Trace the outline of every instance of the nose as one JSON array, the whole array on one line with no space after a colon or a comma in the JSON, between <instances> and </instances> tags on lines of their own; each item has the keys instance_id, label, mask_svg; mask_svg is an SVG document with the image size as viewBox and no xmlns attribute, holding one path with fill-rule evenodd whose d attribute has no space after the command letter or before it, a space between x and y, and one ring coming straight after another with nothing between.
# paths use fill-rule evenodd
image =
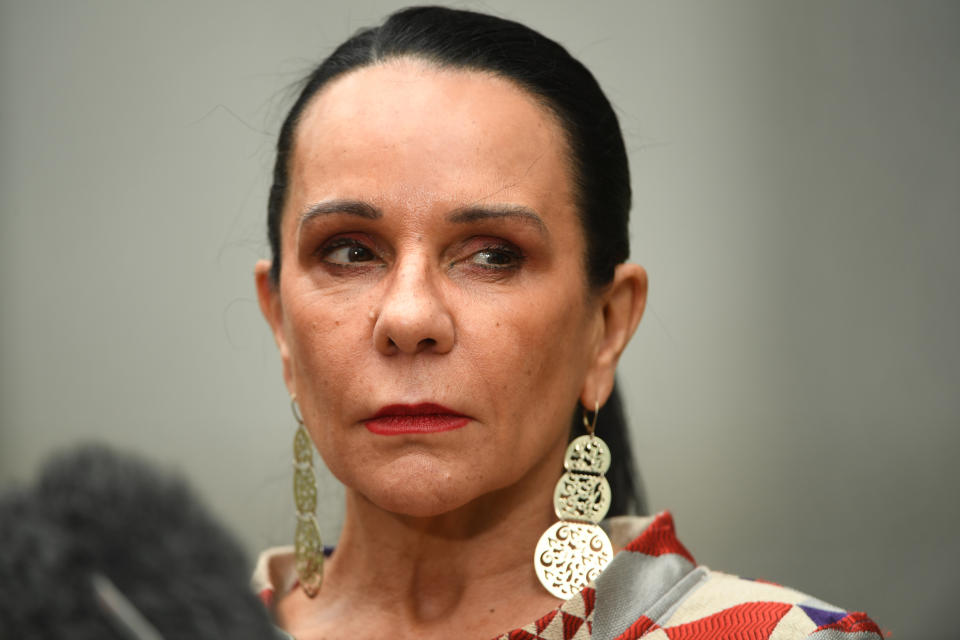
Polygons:
<instances>
[{"instance_id":1,"label":"nose","mask_svg":"<svg viewBox=\"0 0 960 640\"><path fill-rule=\"evenodd\" d=\"M397 353L414 354L425 352L446 353L452 349L455 339L455 331L453 319L442 297L435 281L436 275L424 260L411 259L395 265L395 270L387 282L387 289L376 314L373 336L376 348L385 355L392 355Z\"/></svg>"}]
</instances>

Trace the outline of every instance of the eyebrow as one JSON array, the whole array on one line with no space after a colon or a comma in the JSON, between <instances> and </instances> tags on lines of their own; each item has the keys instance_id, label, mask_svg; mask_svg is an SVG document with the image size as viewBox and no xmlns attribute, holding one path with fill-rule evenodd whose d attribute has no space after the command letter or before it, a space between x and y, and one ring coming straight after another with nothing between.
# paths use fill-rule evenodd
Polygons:
<instances>
[{"instance_id":1,"label":"eyebrow","mask_svg":"<svg viewBox=\"0 0 960 640\"><path fill-rule=\"evenodd\" d=\"M382 212L375 207L363 201L346 199L334 199L311 204L300 214L299 221L300 227L311 220L322 216L336 214L346 214L368 219L377 219L382 217Z\"/></svg>"},{"instance_id":2,"label":"eyebrow","mask_svg":"<svg viewBox=\"0 0 960 640\"><path fill-rule=\"evenodd\" d=\"M534 226L544 237L549 235L546 225L538 214L530 208L520 205L470 205L455 209L447 215L447 220L454 223L467 224L479 221L504 218L518 219ZM372 220L381 218L383 214L381 210L364 201L348 199L333 199L309 205L299 216L299 227L316 218L328 215L345 214Z\"/></svg>"},{"instance_id":3,"label":"eyebrow","mask_svg":"<svg viewBox=\"0 0 960 640\"><path fill-rule=\"evenodd\" d=\"M483 220L502 218L509 218L518 219L533 225L544 237L549 235L547 227L540 216L530 208L519 205L493 205L489 206L469 206L456 209L447 216L448 221L456 223L470 223Z\"/></svg>"}]
</instances>

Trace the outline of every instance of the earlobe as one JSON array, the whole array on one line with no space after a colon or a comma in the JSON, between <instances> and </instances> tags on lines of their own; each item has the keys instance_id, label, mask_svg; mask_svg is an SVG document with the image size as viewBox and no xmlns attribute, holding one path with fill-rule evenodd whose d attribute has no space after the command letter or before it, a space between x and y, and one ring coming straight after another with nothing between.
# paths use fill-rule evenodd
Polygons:
<instances>
[{"instance_id":1,"label":"earlobe","mask_svg":"<svg viewBox=\"0 0 960 640\"><path fill-rule=\"evenodd\" d=\"M621 355L632 337L642 317L645 307L648 283L646 271L640 265L625 263L617 266L613 280L604 293L602 299L602 334L581 393L581 402L584 407L593 407L597 401L602 406L607 400L613 388L617 364Z\"/></svg>"},{"instance_id":2,"label":"earlobe","mask_svg":"<svg viewBox=\"0 0 960 640\"><path fill-rule=\"evenodd\" d=\"M289 351L283 327L283 312L278 285L273 282L270 274L271 262L267 260L259 260L254 267L255 281L260 309L263 315L271 329L281 357L283 368L283 375L289 392L294 393Z\"/></svg>"}]
</instances>

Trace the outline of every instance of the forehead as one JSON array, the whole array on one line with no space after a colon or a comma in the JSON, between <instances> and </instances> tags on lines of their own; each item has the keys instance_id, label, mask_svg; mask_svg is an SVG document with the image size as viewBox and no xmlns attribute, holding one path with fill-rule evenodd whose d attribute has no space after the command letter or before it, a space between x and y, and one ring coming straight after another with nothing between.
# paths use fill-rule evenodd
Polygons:
<instances>
[{"instance_id":1,"label":"forehead","mask_svg":"<svg viewBox=\"0 0 960 640\"><path fill-rule=\"evenodd\" d=\"M486 72L440 68L417 59L398 59L347 73L323 89L306 108L296 130L291 171L293 201L334 197L401 198L406 201L440 199L458 202L492 197L549 207L568 206L572 203L568 148L564 132L553 113L513 82Z\"/></svg>"}]
</instances>

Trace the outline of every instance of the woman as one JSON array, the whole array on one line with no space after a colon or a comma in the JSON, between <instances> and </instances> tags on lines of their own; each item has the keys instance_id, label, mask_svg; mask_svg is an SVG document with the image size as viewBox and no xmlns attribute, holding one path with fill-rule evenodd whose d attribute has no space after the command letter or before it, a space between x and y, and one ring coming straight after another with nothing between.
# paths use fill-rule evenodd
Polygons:
<instances>
[{"instance_id":1,"label":"woman","mask_svg":"<svg viewBox=\"0 0 960 640\"><path fill-rule=\"evenodd\" d=\"M673 534L670 516L612 518L604 524L611 541L595 526L610 505L604 444L589 434L569 445L572 419L612 442L624 428L612 401L616 363L643 314L648 279L642 267L627 263L630 190L626 154L615 114L590 73L554 42L516 23L469 12L417 7L394 14L381 27L360 32L338 48L309 78L281 130L267 223L274 258L255 267L259 302L278 344L295 414L331 471L346 487L346 517L338 546L320 570L319 539L309 511L316 496L304 480L310 473L305 435L298 442L298 579L291 554L267 554L257 575L278 624L297 638L399 637L484 638L496 637L607 638L720 636L748 628L753 637L868 636L877 629L863 614L849 614L790 590L699 569ZM612 447L613 516L630 510L629 449L619 442Z\"/></svg>"}]
</instances>

